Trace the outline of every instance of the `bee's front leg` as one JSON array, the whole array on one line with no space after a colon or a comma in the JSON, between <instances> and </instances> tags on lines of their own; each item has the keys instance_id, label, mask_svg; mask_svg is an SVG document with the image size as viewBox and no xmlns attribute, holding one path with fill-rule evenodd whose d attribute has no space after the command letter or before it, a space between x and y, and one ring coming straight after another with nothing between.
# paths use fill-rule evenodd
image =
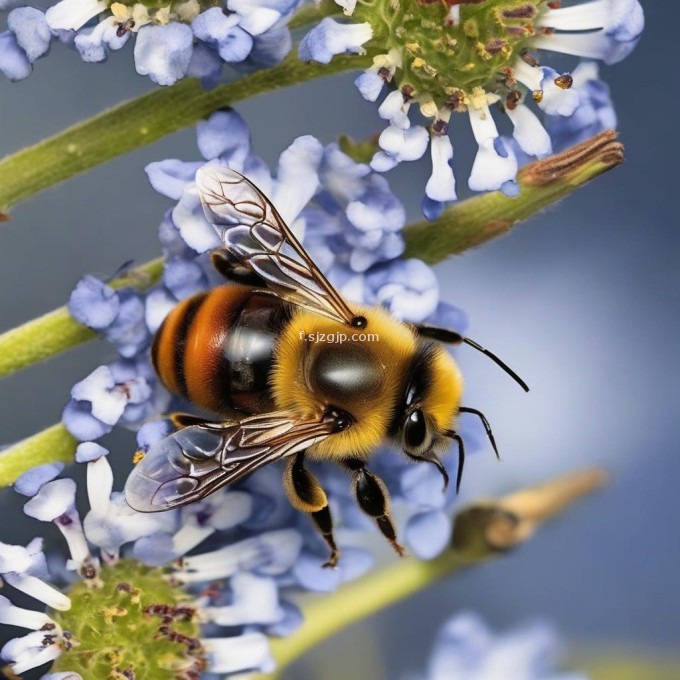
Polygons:
<instances>
[{"instance_id":1,"label":"bee's front leg","mask_svg":"<svg viewBox=\"0 0 680 680\"><path fill-rule=\"evenodd\" d=\"M290 459L284 473L284 488L293 507L310 515L316 528L321 534L331 551L330 558L322 567L337 568L339 553L333 534L333 523L325 492L315 477L304 466L304 452L300 452Z\"/></svg>"},{"instance_id":2,"label":"bee's front leg","mask_svg":"<svg viewBox=\"0 0 680 680\"><path fill-rule=\"evenodd\" d=\"M354 480L354 489L357 502L362 511L374 518L379 529L400 557L405 555L405 548L397 542L396 533L389 505L389 494L384 483L379 477L368 470L362 460L352 458L343 460L343 464L353 472Z\"/></svg>"}]
</instances>

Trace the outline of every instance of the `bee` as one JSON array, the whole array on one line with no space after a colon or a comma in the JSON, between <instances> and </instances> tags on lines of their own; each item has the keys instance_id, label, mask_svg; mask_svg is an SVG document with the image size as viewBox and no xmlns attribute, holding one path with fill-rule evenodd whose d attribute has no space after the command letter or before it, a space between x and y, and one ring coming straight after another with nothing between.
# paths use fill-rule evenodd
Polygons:
<instances>
[{"instance_id":1,"label":"bee","mask_svg":"<svg viewBox=\"0 0 680 680\"><path fill-rule=\"evenodd\" d=\"M154 337L151 354L159 379L172 392L217 415L217 421L177 413L173 419L179 429L151 448L134 468L126 483L125 496L130 507L142 512L162 511L194 502L274 461L284 460L283 485L293 507L309 515L331 551L325 566L336 567L339 556L326 494L305 461L332 461L350 472L358 507L371 517L397 553L403 555L392 520L388 493L383 481L366 467L372 453L385 439L394 442L411 461L432 464L441 472L445 489L449 478L438 454L455 440L459 456L456 487L460 486L465 456L464 442L454 427L461 412L479 416L497 456L497 447L488 421L480 411L460 405L463 385L460 369L442 344L466 344L486 354L528 391L526 384L494 354L451 329L401 322L380 307L348 303L330 284L264 194L249 179L231 169L212 167L199 170L196 180L205 213L224 245L212 252L212 262L230 283L185 299L170 312Z\"/></svg>"}]
</instances>

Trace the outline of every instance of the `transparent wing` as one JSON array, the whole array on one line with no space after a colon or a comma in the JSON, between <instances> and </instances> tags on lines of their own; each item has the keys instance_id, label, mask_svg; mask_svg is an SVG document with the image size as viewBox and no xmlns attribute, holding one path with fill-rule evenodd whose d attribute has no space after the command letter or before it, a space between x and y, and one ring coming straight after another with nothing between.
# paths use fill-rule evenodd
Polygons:
<instances>
[{"instance_id":1,"label":"transparent wing","mask_svg":"<svg viewBox=\"0 0 680 680\"><path fill-rule=\"evenodd\" d=\"M339 294L316 266L269 200L255 185L238 172L222 167L206 167L197 173L196 180L205 214L230 252L244 267L255 272L267 282L268 289L290 303L301 306L348 325L356 325L357 318Z\"/></svg>"},{"instance_id":2,"label":"transparent wing","mask_svg":"<svg viewBox=\"0 0 680 680\"><path fill-rule=\"evenodd\" d=\"M336 422L328 418L318 421L296 421L284 412L248 417L238 422L212 423L189 426L170 435L150 449L128 477L125 488L125 498L132 508L141 512L157 512L181 506L198 500L227 484L235 482L260 467L293 454L322 440L338 430Z\"/></svg>"}]
</instances>

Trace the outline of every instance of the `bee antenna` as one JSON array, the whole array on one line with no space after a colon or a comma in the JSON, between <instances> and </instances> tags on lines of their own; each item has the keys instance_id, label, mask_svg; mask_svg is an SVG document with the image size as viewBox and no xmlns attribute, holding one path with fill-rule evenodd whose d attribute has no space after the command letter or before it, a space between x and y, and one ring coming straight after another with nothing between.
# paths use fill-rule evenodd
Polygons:
<instances>
[{"instance_id":1,"label":"bee antenna","mask_svg":"<svg viewBox=\"0 0 680 680\"><path fill-rule=\"evenodd\" d=\"M456 485L456 493L459 493L462 477L465 459L465 447L462 438L455 431L447 430L444 435L456 441L458 445L459 460L458 465Z\"/></svg>"},{"instance_id":2,"label":"bee antenna","mask_svg":"<svg viewBox=\"0 0 680 680\"><path fill-rule=\"evenodd\" d=\"M463 343L467 344L481 352L487 356L493 361L517 382L525 392L529 391L528 385L506 364L498 357L490 351L469 338L465 337L461 339Z\"/></svg>"}]
</instances>

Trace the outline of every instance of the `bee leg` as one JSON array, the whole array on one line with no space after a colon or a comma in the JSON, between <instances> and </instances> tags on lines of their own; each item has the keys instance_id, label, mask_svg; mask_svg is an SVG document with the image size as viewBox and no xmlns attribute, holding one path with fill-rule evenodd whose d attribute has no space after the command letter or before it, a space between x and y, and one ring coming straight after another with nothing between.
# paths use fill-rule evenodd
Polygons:
<instances>
[{"instance_id":1,"label":"bee leg","mask_svg":"<svg viewBox=\"0 0 680 680\"><path fill-rule=\"evenodd\" d=\"M330 558L322 567L336 568L339 556L339 551L334 539L332 518L325 492L317 480L304 466L304 452L299 452L294 457L289 459L284 475L284 488L293 507L310 515L316 529L320 532L331 552Z\"/></svg>"},{"instance_id":2,"label":"bee leg","mask_svg":"<svg viewBox=\"0 0 680 680\"><path fill-rule=\"evenodd\" d=\"M266 287L266 281L256 273L242 266L226 248L220 248L215 250L211 254L211 260L213 265L217 271L230 281L247 285L262 287Z\"/></svg>"},{"instance_id":3,"label":"bee leg","mask_svg":"<svg viewBox=\"0 0 680 680\"><path fill-rule=\"evenodd\" d=\"M363 461L356 459L347 459L342 463L353 472L355 496L358 504L362 511L375 519L377 526L399 556L405 556L405 549L397 542L396 533L389 507L389 494L383 481L367 469Z\"/></svg>"},{"instance_id":4,"label":"bee leg","mask_svg":"<svg viewBox=\"0 0 680 680\"><path fill-rule=\"evenodd\" d=\"M203 417L184 412L175 412L169 415L169 418L174 427L178 430L195 425L202 425L211 421Z\"/></svg>"}]
</instances>

